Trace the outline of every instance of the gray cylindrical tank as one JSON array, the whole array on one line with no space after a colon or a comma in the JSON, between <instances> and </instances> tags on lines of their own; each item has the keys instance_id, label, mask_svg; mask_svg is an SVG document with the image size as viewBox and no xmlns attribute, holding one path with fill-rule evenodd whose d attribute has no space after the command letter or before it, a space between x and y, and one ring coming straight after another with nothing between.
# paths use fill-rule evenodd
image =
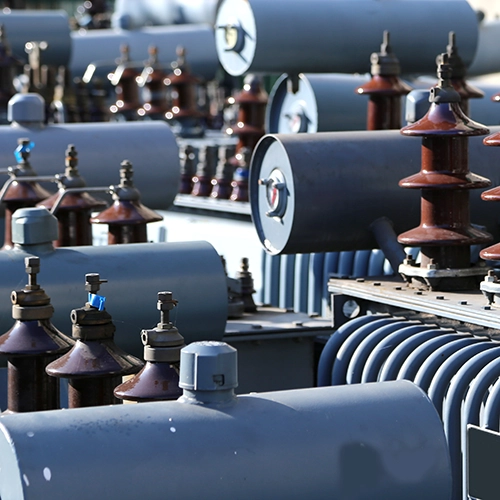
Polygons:
<instances>
[{"instance_id":1,"label":"gray cylindrical tank","mask_svg":"<svg viewBox=\"0 0 500 500\"><path fill-rule=\"evenodd\" d=\"M94 30L83 32L75 32L71 33L72 49L70 68L73 76L83 76L89 64L93 62L96 66L95 75L107 80L107 75L116 69L115 61L120 55L120 44L128 44L130 49L130 60L140 62L148 59L148 46L153 45L158 46L158 61L169 68L172 61L177 59L176 48L180 45L186 48L186 59L193 73L208 80L213 79L219 66L215 45L213 27L202 24L200 25L187 25L148 27L132 31L122 30Z\"/></svg>"},{"instance_id":2,"label":"gray cylindrical tank","mask_svg":"<svg viewBox=\"0 0 500 500\"><path fill-rule=\"evenodd\" d=\"M31 158L33 167L38 175L52 175L64 171L64 158L68 144L74 144L79 154L79 169L88 186L106 186L118 184L120 163L126 158L133 164L135 185L141 192L143 204L158 208L168 208L177 194L180 175L180 164L177 144L173 133L168 125L161 121L108 123L58 124L43 125L43 100L35 94L18 94L9 101L9 119L14 121L11 125L0 126L0 168L5 168L16 162L13 153L16 148L18 138L28 138L35 143Z\"/></svg>"},{"instance_id":3,"label":"gray cylindrical tank","mask_svg":"<svg viewBox=\"0 0 500 500\"><path fill-rule=\"evenodd\" d=\"M56 65L67 65L70 59L71 51L71 43L69 21L66 11L14 10L4 9L0 11L0 25L4 25L8 41L15 56L27 64L28 58L25 49L25 44L30 41L47 41L47 47L43 52L43 64Z\"/></svg>"},{"instance_id":4,"label":"gray cylindrical tank","mask_svg":"<svg viewBox=\"0 0 500 500\"><path fill-rule=\"evenodd\" d=\"M370 80L370 75L320 74L299 74L299 90L295 93L288 91L288 77L285 73L278 79L272 88L266 110L266 129L268 133L310 133L326 131L351 130L366 130L368 96L356 94L355 89Z\"/></svg>"},{"instance_id":5,"label":"gray cylindrical tank","mask_svg":"<svg viewBox=\"0 0 500 500\"><path fill-rule=\"evenodd\" d=\"M482 21L479 25L479 33L477 50L473 61L468 70L469 74L474 75L480 75L498 72L500 71L500 62L497 56L497 47L500 36L500 20L494 19L495 20Z\"/></svg>"},{"instance_id":6,"label":"gray cylindrical tank","mask_svg":"<svg viewBox=\"0 0 500 500\"><path fill-rule=\"evenodd\" d=\"M399 180L419 171L421 163L421 139L402 136L399 131L360 131L356 132L328 132L313 134L286 134L265 136L256 147L251 165L249 182L252 217L260 240L269 253L303 253L375 248L377 244L368 226L383 215L391 219L398 234L418 225L420 218L420 190L403 190L398 185ZM472 172L490 178L494 187L500 184L500 150L483 146L481 137L469 138L469 165ZM498 225L498 210L480 200L480 192L470 192L472 222L486 226L497 241L500 236ZM500 127L491 127L491 133L500 131Z\"/></svg>"},{"instance_id":7,"label":"gray cylindrical tank","mask_svg":"<svg viewBox=\"0 0 500 500\"><path fill-rule=\"evenodd\" d=\"M0 333L9 330L13 323L11 312L10 294L26 281L23 258L34 255L40 257L41 267L39 279L50 298L55 309L52 321L60 330L69 335L71 331L70 311L81 306L88 300L84 290L85 274L95 272L108 281L102 288L101 294L107 297L106 308L111 315L117 328L115 340L118 345L137 356L142 357L141 330L157 324L157 291L171 290L180 304L172 320L187 342L208 339L221 339L224 333L227 315L227 291L226 278L219 255L208 242L148 243L102 246L87 246L54 248L51 242L57 234L57 220L43 208L18 209L13 216L13 233L14 249L0 251Z\"/></svg>"},{"instance_id":8,"label":"gray cylindrical tank","mask_svg":"<svg viewBox=\"0 0 500 500\"><path fill-rule=\"evenodd\" d=\"M403 73L416 73L435 72L435 57L445 49L449 31L454 31L460 43L460 54L466 65L471 63L477 46L478 24L475 13L466 0L408 0L404 1L352 0L327 1L323 0L224 0L218 10L216 22L216 44L219 60L228 73L237 76L249 71L253 72L297 74L301 72L316 73L334 72L351 73L364 73L370 70L370 54L379 48L383 30L390 30L391 43L398 56Z\"/></svg>"},{"instance_id":9,"label":"gray cylindrical tank","mask_svg":"<svg viewBox=\"0 0 500 500\"><path fill-rule=\"evenodd\" d=\"M431 402L419 388L407 381L388 382L244 395L227 404L188 404L176 401L31 413L2 416L0 423L0 492L2 500L115 498L250 499L349 499L420 500L424 498L448 499L451 493L451 477L448 453L441 422Z\"/></svg>"}]
</instances>

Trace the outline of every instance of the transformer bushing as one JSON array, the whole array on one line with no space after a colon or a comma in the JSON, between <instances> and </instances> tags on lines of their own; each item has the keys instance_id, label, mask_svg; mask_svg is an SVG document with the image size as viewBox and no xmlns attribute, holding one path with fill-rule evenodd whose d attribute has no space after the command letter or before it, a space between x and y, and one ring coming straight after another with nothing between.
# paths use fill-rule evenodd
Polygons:
<instances>
[{"instance_id":1,"label":"transformer bushing","mask_svg":"<svg viewBox=\"0 0 500 500\"><path fill-rule=\"evenodd\" d=\"M158 61L158 47L153 45L148 48L149 58L145 67L138 79L139 88L142 88L143 98L144 103L137 111L138 115L142 117L146 116L155 119L164 119L166 113L169 108L167 100L165 80L166 76L162 65Z\"/></svg>"},{"instance_id":2,"label":"transformer bushing","mask_svg":"<svg viewBox=\"0 0 500 500\"><path fill-rule=\"evenodd\" d=\"M128 160L124 160L121 164L120 173L120 182L118 185L109 187L113 197L113 204L107 209L90 219L91 223L108 225L108 245L128 243L138 243L147 242L147 224L151 222L156 222L163 219L160 215L143 205L140 201L140 191L135 187L132 179L133 175L133 170L132 165Z\"/></svg>"},{"instance_id":3,"label":"transformer bushing","mask_svg":"<svg viewBox=\"0 0 500 500\"><path fill-rule=\"evenodd\" d=\"M236 152L236 147L232 145L227 146L220 146L218 152L219 163L218 163L215 177L211 181L213 187L210 196L214 198L223 199L229 199L232 192L232 184L235 167L232 160Z\"/></svg>"},{"instance_id":4,"label":"transformer bushing","mask_svg":"<svg viewBox=\"0 0 500 500\"><path fill-rule=\"evenodd\" d=\"M139 89L136 81L140 74L130 60L129 47L126 43L120 46L121 57L119 63L112 76L111 82L115 89L116 96L116 100L114 104L110 106L110 112L118 117L122 116L125 121L132 121L138 119L137 111L141 106L139 94Z\"/></svg>"},{"instance_id":5,"label":"transformer bushing","mask_svg":"<svg viewBox=\"0 0 500 500\"><path fill-rule=\"evenodd\" d=\"M383 40L380 52L371 54L371 73L372 77L369 82L357 88L356 92L361 95L368 95L369 97L367 116L367 130L401 129L401 97L411 92L411 87L404 82L399 78L400 72L400 64L390 45L390 35L388 31L384 31Z\"/></svg>"},{"instance_id":6,"label":"transformer bushing","mask_svg":"<svg viewBox=\"0 0 500 500\"><path fill-rule=\"evenodd\" d=\"M447 54L447 64L449 64L451 68L451 76L450 80L451 84L460 96L460 106L464 114L468 116L469 114L469 99L474 98L484 98L484 92L476 87L468 83L465 79L467 72L467 68L462 59L458 53L458 49L456 43L456 39L455 32L450 31L446 54ZM438 65L442 63L443 53L437 57L436 61Z\"/></svg>"},{"instance_id":7,"label":"transformer bushing","mask_svg":"<svg viewBox=\"0 0 500 500\"><path fill-rule=\"evenodd\" d=\"M180 352L184 345L184 339L169 318L169 313L178 303L173 298L172 292L158 292L157 308L160 312L160 321L155 328L141 331L141 339L144 346L144 358L145 364L141 371L132 378L115 388L114 393L116 397L120 399L139 402L175 400L182 396L182 391L179 387L179 374Z\"/></svg>"},{"instance_id":8,"label":"transformer bushing","mask_svg":"<svg viewBox=\"0 0 500 500\"><path fill-rule=\"evenodd\" d=\"M91 211L97 209L101 209L106 206L105 202L97 199L85 192L68 193L63 199L55 213L58 220L59 235L54 245L58 247L69 246L92 245L92 226L90 222ZM77 152L74 145L69 145L66 151L66 168L64 174L59 174L56 176L59 187L59 191L53 195L37 204L50 210L54 205L58 199L61 193L67 189L76 188L84 188L86 184L85 180L80 175L77 166L78 163Z\"/></svg>"},{"instance_id":9,"label":"transformer bushing","mask_svg":"<svg viewBox=\"0 0 500 500\"><path fill-rule=\"evenodd\" d=\"M249 263L248 258L242 258L241 266L239 271L236 277L240 282L241 286L241 294L244 305L244 311L249 313L258 311L253 298L253 293L255 293L254 284L252 274L249 270Z\"/></svg>"},{"instance_id":10,"label":"transformer bushing","mask_svg":"<svg viewBox=\"0 0 500 500\"><path fill-rule=\"evenodd\" d=\"M227 499L284 498L367 498L391 500L445 499L451 496L451 474L450 461L442 424L432 403L419 388L407 380L262 393L234 396L238 384L236 351L227 344L213 341L190 344L181 351L180 385L184 392L181 400L83 409L78 410L4 416L0 422L0 495L5 500L36 498L65 499L81 500L100 497L105 490L115 498L208 498ZM144 450L138 462L131 463L131 450ZM308 460L296 460L303 455Z\"/></svg>"},{"instance_id":11,"label":"transformer bushing","mask_svg":"<svg viewBox=\"0 0 500 500\"><path fill-rule=\"evenodd\" d=\"M181 175L179 191L180 194L191 194L193 187L193 178L196 172L196 158L197 156L195 148L189 144L182 147L180 153Z\"/></svg>"},{"instance_id":12,"label":"transformer bushing","mask_svg":"<svg viewBox=\"0 0 500 500\"><path fill-rule=\"evenodd\" d=\"M248 187L250 162L252 155L252 149L244 147L234 156L237 161L237 167L236 167L232 184L232 192L229 200L248 202L249 200L249 192Z\"/></svg>"},{"instance_id":13,"label":"transformer bushing","mask_svg":"<svg viewBox=\"0 0 500 500\"><path fill-rule=\"evenodd\" d=\"M186 49L180 45L177 49L177 60L172 63L172 73L168 74L165 80L166 86L171 89L172 93L172 108L164 115L168 120L178 124L177 131L181 137L202 137L205 131L201 119L203 115L197 108L197 90L200 80L192 74L186 60Z\"/></svg>"},{"instance_id":14,"label":"transformer bushing","mask_svg":"<svg viewBox=\"0 0 500 500\"><path fill-rule=\"evenodd\" d=\"M216 172L217 165L219 160L219 148L215 145L207 145L198 149L198 162L196 175L192 178L193 186L191 193L193 196L204 197L210 197L213 187L212 180Z\"/></svg>"},{"instance_id":15,"label":"transformer bushing","mask_svg":"<svg viewBox=\"0 0 500 500\"><path fill-rule=\"evenodd\" d=\"M49 319L53 316L54 309L50 302L50 298L37 283L37 275L40 270L40 257L25 257L25 266L28 277L28 283L21 291L13 291L11 295L12 307L12 316L15 321L14 326L6 333L0 337L0 353L8 357L8 394L7 413L13 413L33 411L50 410L59 408L59 385L58 380L48 376L45 372L45 367L59 356L68 351L74 343L71 339L56 329Z\"/></svg>"},{"instance_id":16,"label":"transformer bushing","mask_svg":"<svg viewBox=\"0 0 500 500\"><path fill-rule=\"evenodd\" d=\"M225 258L221 254L220 258L224 271L226 278L227 289L228 305L228 319L232 319L241 318L245 311L244 312L245 305L243 301L242 294L242 286L241 282L237 279L229 277L227 271L227 267Z\"/></svg>"},{"instance_id":17,"label":"transformer bushing","mask_svg":"<svg viewBox=\"0 0 500 500\"><path fill-rule=\"evenodd\" d=\"M5 205L5 232L3 249L11 248L13 244L11 226L13 213L20 208L32 207L41 201L49 197L50 193L43 188L36 182L31 181L23 182L22 177L33 177L37 175L29 160L30 153L34 145L29 139L18 139L18 147L15 152L15 156L18 161L17 165L8 168L9 177L15 178L15 182L9 185L2 199Z\"/></svg>"},{"instance_id":18,"label":"transformer bushing","mask_svg":"<svg viewBox=\"0 0 500 500\"><path fill-rule=\"evenodd\" d=\"M402 135L422 137L422 164L420 173L403 179L399 184L402 188L421 189L421 225L400 235L397 240L404 245L421 247L421 262L419 266L411 259L406 259L398 270L411 285L424 286L432 290L456 290L473 289L486 272L485 266L471 267L470 246L474 244L483 244L491 240L491 235L470 225L469 190L487 187L491 184L488 179L470 173L468 163L468 137L488 134L488 129L466 117L460 108L460 96L451 84L450 78L452 73L447 54L442 54L439 59L438 70L439 84L430 91L431 108L425 117L401 130Z\"/></svg>"},{"instance_id":19,"label":"transformer bushing","mask_svg":"<svg viewBox=\"0 0 500 500\"><path fill-rule=\"evenodd\" d=\"M500 282L496 274L492 269L491 269L480 284L480 288L490 304L497 303L500 296ZM500 261L500 243L495 244L480 251L480 257L486 260L493 261ZM485 201L500 201L500 187L496 187L482 193L481 198ZM500 133L495 133L484 138L483 142L486 146L499 147L500 145Z\"/></svg>"},{"instance_id":20,"label":"transformer bushing","mask_svg":"<svg viewBox=\"0 0 500 500\"><path fill-rule=\"evenodd\" d=\"M137 373L142 366L142 362L133 356L126 353L114 343L114 333L116 329L109 314L104 307L105 298L96 294L104 282L97 273L86 274L85 290L89 293L89 298L84 307L71 311L72 335L76 342L70 351L53 362L46 367L46 372L53 377L69 379L68 394L69 407L74 408L114 404L120 401L115 400L113 393L114 388L121 383L121 378L126 375Z\"/></svg>"},{"instance_id":21,"label":"transformer bushing","mask_svg":"<svg viewBox=\"0 0 500 500\"><path fill-rule=\"evenodd\" d=\"M266 106L268 102L268 94L262 87L261 79L257 76L253 75L248 75L245 79L243 89L233 98L234 104L238 106L237 122L233 128L229 129L228 133L238 136L238 142L236 148L236 153L240 152L243 148L248 148L252 150L260 139L265 133L265 122Z\"/></svg>"}]
</instances>

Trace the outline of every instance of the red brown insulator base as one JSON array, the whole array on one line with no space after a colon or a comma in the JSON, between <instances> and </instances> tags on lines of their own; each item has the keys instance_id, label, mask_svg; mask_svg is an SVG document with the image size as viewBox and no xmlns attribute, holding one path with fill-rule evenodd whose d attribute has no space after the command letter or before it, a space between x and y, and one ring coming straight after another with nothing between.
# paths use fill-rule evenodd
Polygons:
<instances>
[{"instance_id":1,"label":"red brown insulator base","mask_svg":"<svg viewBox=\"0 0 500 500\"><path fill-rule=\"evenodd\" d=\"M154 362L148 361L140 372L133 378L125 382L116 388L114 392L116 397L125 400L140 402L176 400L182 395L182 390L178 387L179 379L178 373L170 364L163 362Z\"/></svg>"},{"instance_id":2,"label":"red brown insulator base","mask_svg":"<svg viewBox=\"0 0 500 500\"><path fill-rule=\"evenodd\" d=\"M122 401L113 396L113 389L121 383L121 377L117 377L90 378L70 379L68 385L68 402L70 408L76 408L108 405L121 404Z\"/></svg>"},{"instance_id":3,"label":"red brown insulator base","mask_svg":"<svg viewBox=\"0 0 500 500\"><path fill-rule=\"evenodd\" d=\"M357 93L363 95L369 95L367 115L367 130L380 130L397 129L401 128L401 98L412 90L411 87L404 82L397 76L374 75L368 83L356 89Z\"/></svg>"},{"instance_id":4,"label":"red brown insulator base","mask_svg":"<svg viewBox=\"0 0 500 500\"><path fill-rule=\"evenodd\" d=\"M8 380L7 403L7 413L14 413L40 411L57 409L60 407L59 400L59 380L49 376L45 373L45 368L48 364L57 359L57 355L51 356L43 356L29 356L9 357L8 362Z\"/></svg>"},{"instance_id":5,"label":"red brown insulator base","mask_svg":"<svg viewBox=\"0 0 500 500\"><path fill-rule=\"evenodd\" d=\"M137 243L147 242L147 224L150 222L162 221L162 217L152 210L146 207L137 201L118 200L110 207L91 219L91 223L108 224L108 244Z\"/></svg>"}]
</instances>

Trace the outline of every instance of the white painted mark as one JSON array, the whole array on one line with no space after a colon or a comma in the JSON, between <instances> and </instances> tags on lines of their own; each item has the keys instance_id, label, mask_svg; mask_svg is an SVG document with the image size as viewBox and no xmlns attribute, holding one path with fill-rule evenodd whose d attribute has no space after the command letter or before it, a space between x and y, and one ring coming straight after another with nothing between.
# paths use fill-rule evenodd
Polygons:
<instances>
[{"instance_id":1,"label":"white painted mark","mask_svg":"<svg viewBox=\"0 0 500 500\"><path fill-rule=\"evenodd\" d=\"M29 487L29 483L30 484L27 476L25 475L27 474L23 474L23 479L27 487L28 485Z\"/></svg>"},{"instance_id":2,"label":"white painted mark","mask_svg":"<svg viewBox=\"0 0 500 500\"><path fill-rule=\"evenodd\" d=\"M170 427L170 431L173 433L177 432L176 431L176 428L174 427Z\"/></svg>"},{"instance_id":3,"label":"white painted mark","mask_svg":"<svg viewBox=\"0 0 500 500\"><path fill-rule=\"evenodd\" d=\"M27 431L27 436L31 438L32 437L34 437L35 433L31 431L29 431L28 433Z\"/></svg>"},{"instance_id":4,"label":"white painted mark","mask_svg":"<svg viewBox=\"0 0 500 500\"><path fill-rule=\"evenodd\" d=\"M43 470L43 474L46 481L50 481L51 479L51 472L50 468L46 467Z\"/></svg>"}]
</instances>

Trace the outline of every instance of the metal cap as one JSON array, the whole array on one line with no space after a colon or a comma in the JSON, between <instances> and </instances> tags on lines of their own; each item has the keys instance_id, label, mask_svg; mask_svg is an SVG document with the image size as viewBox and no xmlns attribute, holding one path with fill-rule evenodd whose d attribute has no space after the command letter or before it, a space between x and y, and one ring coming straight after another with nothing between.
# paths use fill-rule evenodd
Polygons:
<instances>
[{"instance_id":1,"label":"metal cap","mask_svg":"<svg viewBox=\"0 0 500 500\"><path fill-rule=\"evenodd\" d=\"M12 243L22 245L33 245L50 243L58 238L58 222L56 217L49 212L46 208L40 207L35 207L31 208L24 208L16 210L12 217Z\"/></svg>"},{"instance_id":2,"label":"metal cap","mask_svg":"<svg viewBox=\"0 0 500 500\"><path fill-rule=\"evenodd\" d=\"M37 93L30 93L22 94L18 93L11 98L8 103L8 122L33 123L43 124L45 121L45 103L43 98Z\"/></svg>"},{"instance_id":3,"label":"metal cap","mask_svg":"<svg viewBox=\"0 0 500 500\"><path fill-rule=\"evenodd\" d=\"M182 389L195 392L198 391L231 391L238 386L237 375L237 350L223 342L211 341L194 342L181 350L180 367L180 378L179 385ZM191 396L196 396L196 394L191 394Z\"/></svg>"}]
</instances>

